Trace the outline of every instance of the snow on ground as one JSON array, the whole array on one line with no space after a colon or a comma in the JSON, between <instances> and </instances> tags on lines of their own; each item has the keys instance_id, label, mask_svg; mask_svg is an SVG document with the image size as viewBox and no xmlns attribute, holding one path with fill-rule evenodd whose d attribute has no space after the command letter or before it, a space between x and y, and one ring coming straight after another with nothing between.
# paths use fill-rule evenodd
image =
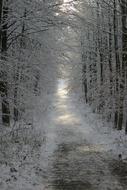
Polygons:
<instances>
[{"instance_id":1,"label":"snow on ground","mask_svg":"<svg viewBox=\"0 0 127 190\"><path fill-rule=\"evenodd\" d=\"M87 188L92 190L99 189L97 190L108 189L114 190L116 189L120 190L125 189L125 184L121 184L117 178L112 173L116 167L120 162L119 161L118 154L122 153L123 156L126 157L126 153L127 147L125 146L127 138L124 134L122 136L115 130L103 124L102 120L98 118L98 115L92 113L88 105L85 105L83 101L83 94L80 85L75 87L71 91L69 85L72 85L71 80L63 79L58 79L56 83L57 85L56 92L52 97L52 101L51 108L48 113L48 118L44 124L46 128L46 142L43 156L44 154L45 162L41 165L45 165L46 179L43 183L44 183L46 189L72 189L74 190ZM119 145L119 139L120 135L123 143L121 141L121 148ZM115 166L112 167L113 162ZM77 91L81 93L77 94Z\"/></svg>"},{"instance_id":2,"label":"snow on ground","mask_svg":"<svg viewBox=\"0 0 127 190\"><path fill-rule=\"evenodd\" d=\"M80 107L79 114L82 115L83 118L83 115L86 123L84 133L87 131L86 139L87 137L88 141L96 145L101 147L102 150L108 151L112 154L117 158L119 154L122 154L122 158L125 159L127 158L127 135L125 135L125 130L119 131L115 129L112 128L112 124L102 120L101 115L100 115L93 113L92 114L92 110L88 105L84 105L83 103L83 99L81 99L80 102ZM84 127L83 124L79 126L82 128L82 131ZM77 103L78 105L78 102Z\"/></svg>"},{"instance_id":3,"label":"snow on ground","mask_svg":"<svg viewBox=\"0 0 127 190\"><path fill-rule=\"evenodd\" d=\"M52 110L50 109L51 113L50 114L51 123L53 119L54 118L58 117L61 123L63 123L62 122L66 124L66 120L70 119L70 123L74 122L75 126L73 126L76 132L81 131L88 142L95 145L95 148L100 148L100 151L105 151L109 152L117 159L119 154L122 154L122 158L126 160L127 156L127 137L124 130L120 131L116 131L118 130L112 128L112 124L105 121L104 122L101 116L94 113L92 113L92 111L90 107L84 103L83 97L84 95L81 89L79 90L80 89L76 87L76 92L74 92L75 90L72 86L73 89L70 96L68 91L69 87L66 86L68 80L64 79L58 79L58 87L60 88L57 92L59 96L63 96L62 103L56 96L54 102L53 100ZM54 109L59 109L58 115L56 116L56 110ZM62 112L63 116L59 117L60 111ZM67 99L67 102L64 102L63 98ZM47 122L46 124L45 123L47 129ZM77 92L80 92L79 95Z\"/></svg>"}]
</instances>

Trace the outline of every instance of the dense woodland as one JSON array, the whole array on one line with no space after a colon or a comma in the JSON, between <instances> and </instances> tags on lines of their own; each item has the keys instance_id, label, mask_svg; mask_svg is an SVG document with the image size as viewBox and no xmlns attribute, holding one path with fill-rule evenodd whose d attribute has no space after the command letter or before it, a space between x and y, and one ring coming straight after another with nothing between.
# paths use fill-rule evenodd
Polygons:
<instances>
[{"instance_id":1,"label":"dense woodland","mask_svg":"<svg viewBox=\"0 0 127 190\"><path fill-rule=\"evenodd\" d=\"M112 122L114 127L119 130L124 129L127 133L127 4L126 0L97 0L93 1L89 1L87 4L87 10L85 9L84 11L87 16L88 20L84 19L83 21L84 27L82 33L81 41L82 49L83 71L85 98L86 102L90 104L95 112L102 114L105 119Z\"/></svg>"},{"instance_id":2,"label":"dense woodland","mask_svg":"<svg viewBox=\"0 0 127 190\"><path fill-rule=\"evenodd\" d=\"M42 1L34 1L25 0L21 1L9 0L0 0L0 63L0 92L1 96L0 99L1 104L0 108L0 117L1 115L0 124L1 126L5 125L8 126L12 124L14 126L17 121L23 120L24 124L28 123L32 124L32 111L33 107L32 102L36 101L36 97L40 95L40 88L41 62L39 59L39 56L42 50L42 45L44 45L41 39L42 34L54 25L53 20L50 18L53 17L53 7L55 7L55 1L52 5L49 0L48 2Z\"/></svg>"}]
</instances>

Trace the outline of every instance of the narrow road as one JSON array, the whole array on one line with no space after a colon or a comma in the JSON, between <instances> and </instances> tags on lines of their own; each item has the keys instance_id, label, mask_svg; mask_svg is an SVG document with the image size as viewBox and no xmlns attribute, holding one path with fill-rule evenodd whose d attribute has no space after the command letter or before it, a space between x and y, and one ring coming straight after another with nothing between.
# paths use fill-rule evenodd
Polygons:
<instances>
[{"instance_id":1,"label":"narrow road","mask_svg":"<svg viewBox=\"0 0 127 190\"><path fill-rule=\"evenodd\" d=\"M45 153L44 151L45 160L43 157L45 168L45 189L48 190L126 190L127 185L125 175L126 177L126 171L124 171L124 166L119 166L119 162L113 159L112 155L105 149L106 144L94 144L94 138L98 135L97 126L95 126L95 121L92 125L92 114L89 113L89 109L85 104L84 106L82 100L73 91L69 92L69 80L62 79L58 79L57 84L56 93L54 94L54 98L52 102L52 109L50 109L49 114L48 120L46 122L47 132L45 148ZM122 169L122 175L119 173ZM119 175L116 175L118 170Z\"/></svg>"}]
</instances>

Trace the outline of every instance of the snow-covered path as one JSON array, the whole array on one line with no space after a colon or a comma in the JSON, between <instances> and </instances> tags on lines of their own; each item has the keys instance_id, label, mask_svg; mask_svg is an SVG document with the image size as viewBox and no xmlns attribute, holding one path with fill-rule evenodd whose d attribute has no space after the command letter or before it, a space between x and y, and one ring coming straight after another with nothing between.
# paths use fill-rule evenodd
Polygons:
<instances>
[{"instance_id":1,"label":"snow-covered path","mask_svg":"<svg viewBox=\"0 0 127 190\"><path fill-rule=\"evenodd\" d=\"M74 91L69 92L69 79L58 79L56 81L57 85L56 92L52 101L52 107L47 114L48 114L48 121L46 118L45 124L47 129L45 147L43 147L43 156L43 160L42 167L45 168L45 179L43 183L45 185L44 189L51 190L86 190L125 190L127 184L122 181L120 177L114 175L113 171L116 169L120 172L119 164L121 163L113 159L113 157L109 149L109 143L107 148L106 140L108 141L107 137L100 131L99 121L94 121L97 119L90 112L88 106L84 105L81 96L80 97L74 93Z\"/></svg>"}]
</instances>

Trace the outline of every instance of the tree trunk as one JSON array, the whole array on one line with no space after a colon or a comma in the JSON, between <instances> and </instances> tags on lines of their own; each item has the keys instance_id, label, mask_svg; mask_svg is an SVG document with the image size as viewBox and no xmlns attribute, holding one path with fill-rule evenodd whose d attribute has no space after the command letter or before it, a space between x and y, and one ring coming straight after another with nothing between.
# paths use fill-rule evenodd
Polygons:
<instances>
[{"instance_id":1,"label":"tree trunk","mask_svg":"<svg viewBox=\"0 0 127 190\"><path fill-rule=\"evenodd\" d=\"M122 71L121 77L122 77L120 89L121 91L121 101L123 102L121 102L123 106L124 98L125 97L127 96L126 88L127 90L127 1L125 0L121 0L121 4L122 18L122 69L121 73ZM127 133L127 114L125 114L125 130ZM127 106L126 104L125 102L125 106Z\"/></svg>"},{"instance_id":2,"label":"tree trunk","mask_svg":"<svg viewBox=\"0 0 127 190\"><path fill-rule=\"evenodd\" d=\"M117 7L116 0L114 0L114 43L115 53L116 69L116 87L115 96L116 100L115 103L116 101L115 105L116 103L115 108L115 122L114 120L115 128L118 128L116 129L120 130L122 129L123 119L123 110L121 102L121 98L119 96L120 88L119 90L120 74L120 58L119 53L118 49L119 51L118 36L118 24L117 11Z\"/></svg>"},{"instance_id":3,"label":"tree trunk","mask_svg":"<svg viewBox=\"0 0 127 190\"><path fill-rule=\"evenodd\" d=\"M6 71L5 70L1 70L0 73L0 92L2 99L2 120L3 124L9 125L10 123L10 114L9 103L7 98L8 92L7 75ZM8 12L8 8L6 4L4 7L3 3L3 1L1 1L0 6L1 6L0 9L1 8L3 7L3 11L2 8L0 11L0 15L1 13L0 17L1 27L2 25L1 30L0 38L1 42L1 59L4 63L6 61L7 49L7 22Z\"/></svg>"}]
</instances>

